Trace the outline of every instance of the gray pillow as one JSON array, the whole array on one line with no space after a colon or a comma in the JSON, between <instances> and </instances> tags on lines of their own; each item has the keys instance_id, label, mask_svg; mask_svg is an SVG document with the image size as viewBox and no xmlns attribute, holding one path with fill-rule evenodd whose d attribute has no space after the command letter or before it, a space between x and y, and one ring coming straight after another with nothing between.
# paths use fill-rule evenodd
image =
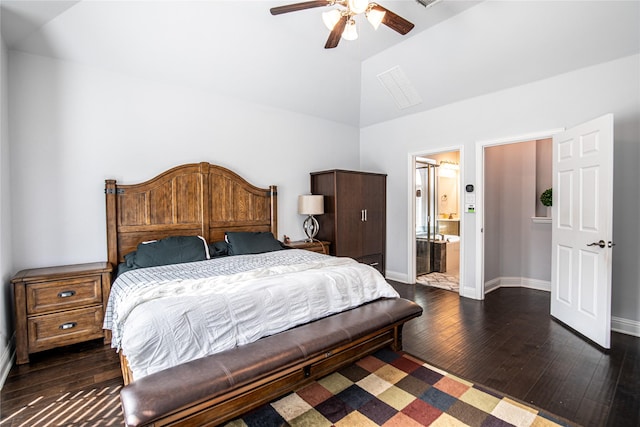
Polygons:
<instances>
[{"instance_id":1,"label":"gray pillow","mask_svg":"<svg viewBox=\"0 0 640 427\"><path fill-rule=\"evenodd\" d=\"M224 241L218 241L209 244L209 250L210 256L211 258L225 256L229 255L228 250L228 243Z\"/></svg>"},{"instance_id":2,"label":"gray pillow","mask_svg":"<svg viewBox=\"0 0 640 427\"><path fill-rule=\"evenodd\" d=\"M255 254L274 251L284 249L281 243L275 238L271 232L225 232L225 238L228 244L228 251L229 255Z\"/></svg>"},{"instance_id":3,"label":"gray pillow","mask_svg":"<svg viewBox=\"0 0 640 427\"><path fill-rule=\"evenodd\" d=\"M135 268L139 268L199 261L208 259L208 248L204 239L198 236L174 236L151 242L138 244L136 251L124 257L127 264Z\"/></svg>"}]
</instances>

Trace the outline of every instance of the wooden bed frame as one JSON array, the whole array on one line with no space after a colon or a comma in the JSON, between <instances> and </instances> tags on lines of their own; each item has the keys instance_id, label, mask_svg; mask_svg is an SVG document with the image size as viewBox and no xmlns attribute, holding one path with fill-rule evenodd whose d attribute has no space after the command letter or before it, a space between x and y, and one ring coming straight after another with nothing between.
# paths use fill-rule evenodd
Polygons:
<instances>
[{"instance_id":1,"label":"wooden bed frame","mask_svg":"<svg viewBox=\"0 0 640 427\"><path fill-rule=\"evenodd\" d=\"M222 167L204 162L177 166L145 182L131 185L117 184L115 180L105 180L108 260L114 267L124 260L124 255L134 250L140 242L178 235L201 235L209 242L223 240L225 231L270 231L277 239L277 186L266 188L255 187L233 172ZM292 391L304 381L309 381L309 368L322 361L322 372L333 372L348 363L385 346L400 350L402 325L408 320L419 315L422 310L414 304L417 308L403 318L394 320L360 338L326 349L314 356L293 366L277 367L259 380L244 386L241 390L231 390L206 402L194 402L188 407L167 416L164 422L191 425L198 416L213 422L219 422L277 396ZM121 364L125 386L134 382L125 357L121 352ZM164 425L163 421L155 420L152 425ZM213 419L211 411L220 412ZM349 325L342 325L341 329L348 329Z\"/></svg>"},{"instance_id":2,"label":"wooden bed frame","mask_svg":"<svg viewBox=\"0 0 640 427\"><path fill-rule=\"evenodd\" d=\"M124 261L124 255L136 250L138 243L172 236L183 236L200 235L210 242L223 240L225 231L270 231L277 239L277 186L273 185L268 188L261 188L254 186L235 173L221 166L202 162L177 166L145 182L128 185L119 184L114 180L105 180L107 241L108 261L115 270L118 264ZM125 385L134 380L125 356L120 352L121 366Z\"/></svg>"},{"instance_id":3,"label":"wooden bed frame","mask_svg":"<svg viewBox=\"0 0 640 427\"><path fill-rule=\"evenodd\" d=\"M223 240L225 231L270 231L277 239L277 187L261 188L252 185L235 173L223 167L203 162L197 164L187 164L175 167L143 183L128 185L117 184L115 180L105 180L108 261L115 267L124 260L124 255L135 250L140 242L174 236L200 235L210 242Z\"/></svg>"}]
</instances>

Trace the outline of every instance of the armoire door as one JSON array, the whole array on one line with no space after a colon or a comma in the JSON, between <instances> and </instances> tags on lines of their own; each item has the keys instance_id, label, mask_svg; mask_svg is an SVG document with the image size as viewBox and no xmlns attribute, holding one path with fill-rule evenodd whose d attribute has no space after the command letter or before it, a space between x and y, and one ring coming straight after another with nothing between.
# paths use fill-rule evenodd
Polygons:
<instances>
[{"instance_id":1,"label":"armoire door","mask_svg":"<svg viewBox=\"0 0 640 427\"><path fill-rule=\"evenodd\" d=\"M362 245L361 252L363 256L381 256L384 252L386 232L386 177L383 175L367 174L362 176L362 195L361 204L364 211L364 220L361 225L361 235ZM378 262L383 263L382 258Z\"/></svg>"},{"instance_id":2,"label":"armoire door","mask_svg":"<svg viewBox=\"0 0 640 427\"><path fill-rule=\"evenodd\" d=\"M357 173L343 172L336 173L337 205L336 219L337 231L337 240L336 253L340 256L345 256L354 258L358 258L362 256L363 243L362 238L364 222L363 199L362 189L363 183L363 176Z\"/></svg>"}]
</instances>

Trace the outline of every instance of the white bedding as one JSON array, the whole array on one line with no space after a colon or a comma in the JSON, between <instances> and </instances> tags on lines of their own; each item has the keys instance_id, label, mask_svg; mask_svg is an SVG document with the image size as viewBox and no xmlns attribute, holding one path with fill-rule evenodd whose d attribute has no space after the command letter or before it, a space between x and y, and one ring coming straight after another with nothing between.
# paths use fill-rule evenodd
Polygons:
<instances>
[{"instance_id":1,"label":"white bedding","mask_svg":"<svg viewBox=\"0 0 640 427\"><path fill-rule=\"evenodd\" d=\"M105 327L113 332L112 346L124 351L135 379L188 361L254 341L258 339L331 314L343 311L382 297L398 297L397 293L374 268L356 262L348 258L338 258L301 250L284 250L264 254L236 256L192 263L142 269L125 273L114 282L105 319Z\"/></svg>"}]
</instances>

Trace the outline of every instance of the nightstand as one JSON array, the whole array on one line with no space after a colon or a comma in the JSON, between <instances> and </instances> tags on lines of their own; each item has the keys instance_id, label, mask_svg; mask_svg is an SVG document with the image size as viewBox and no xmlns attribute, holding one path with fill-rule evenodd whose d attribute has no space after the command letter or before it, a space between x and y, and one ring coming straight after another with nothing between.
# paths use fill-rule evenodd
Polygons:
<instances>
[{"instance_id":1,"label":"nightstand","mask_svg":"<svg viewBox=\"0 0 640 427\"><path fill-rule=\"evenodd\" d=\"M285 245L291 248L298 249L302 249L320 253L329 254L330 242L326 241L316 241L308 242L303 240L301 241L290 241L289 243L285 243Z\"/></svg>"},{"instance_id":2,"label":"nightstand","mask_svg":"<svg viewBox=\"0 0 640 427\"><path fill-rule=\"evenodd\" d=\"M17 364L29 363L29 354L57 347L103 337L105 344L111 341L110 331L102 329L104 314L110 290L112 266L104 262L21 270L11 279L14 287L16 327L16 352Z\"/></svg>"}]
</instances>

